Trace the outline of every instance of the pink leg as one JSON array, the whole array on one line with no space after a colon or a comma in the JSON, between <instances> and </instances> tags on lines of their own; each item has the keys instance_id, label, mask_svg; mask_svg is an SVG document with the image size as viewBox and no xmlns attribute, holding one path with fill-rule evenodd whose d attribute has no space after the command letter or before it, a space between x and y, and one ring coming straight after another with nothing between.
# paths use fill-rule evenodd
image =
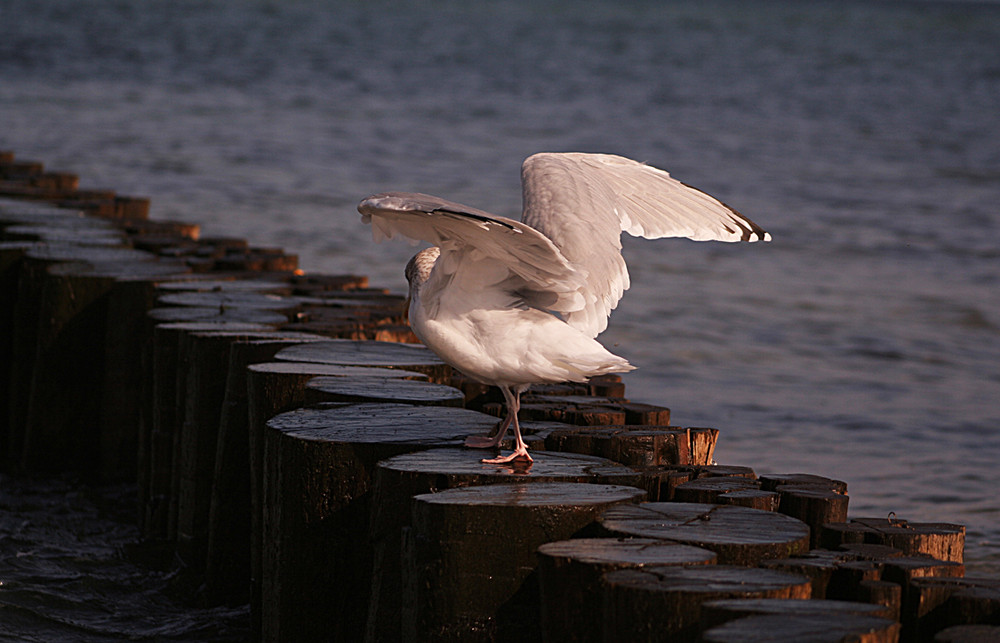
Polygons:
<instances>
[{"instance_id":1,"label":"pink leg","mask_svg":"<svg viewBox=\"0 0 1000 643\"><path fill-rule=\"evenodd\" d=\"M503 456L491 459L483 459L481 462L491 464L505 464L513 461L517 459L525 459L529 462L533 461L527 450L527 447L522 437L517 416L520 405L519 397L522 389L516 389L512 392L506 387L501 387L506 399L508 408L508 417L513 425L515 437L515 449L511 455L507 456Z\"/></svg>"},{"instance_id":2,"label":"pink leg","mask_svg":"<svg viewBox=\"0 0 1000 643\"><path fill-rule=\"evenodd\" d=\"M486 436L477 435L466 438L464 445L471 448L487 448L494 449L498 447L503 439L511 423L511 416L509 411L507 415L499 426L495 434Z\"/></svg>"}]
</instances>

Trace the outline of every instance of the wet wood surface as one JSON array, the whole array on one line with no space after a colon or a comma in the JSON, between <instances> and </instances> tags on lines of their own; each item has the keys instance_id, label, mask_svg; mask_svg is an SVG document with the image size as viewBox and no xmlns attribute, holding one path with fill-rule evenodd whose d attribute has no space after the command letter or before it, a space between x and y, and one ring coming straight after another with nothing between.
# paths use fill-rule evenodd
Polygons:
<instances>
[{"instance_id":1,"label":"wet wood surface","mask_svg":"<svg viewBox=\"0 0 1000 643\"><path fill-rule=\"evenodd\" d=\"M263 550L264 470L264 436L266 423L275 416L297 408L305 403L305 385L314 378L321 376L350 376L356 367L306 362L283 361L254 364L247 368L249 456L250 480L250 522L251 574L250 583L252 616L259 628L262 611ZM300 411L296 418L306 428L335 424L341 416L334 418L323 410L310 409ZM404 377L423 378L423 374L397 369L390 369ZM363 431L364 422L355 417L354 423L355 431ZM406 415L405 411L397 414L396 422ZM362 371L370 375L371 371L368 367Z\"/></svg>"},{"instance_id":2,"label":"wet wood surface","mask_svg":"<svg viewBox=\"0 0 1000 643\"><path fill-rule=\"evenodd\" d=\"M365 377L324 377L316 378L307 383L305 391L305 404L313 404L321 402L368 403L378 402L463 407L464 396L461 391L450 386L423 381L405 379L400 377L390 377L367 376ZM388 372L393 369L381 369Z\"/></svg>"},{"instance_id":3,"label":"wet wood surface","mask_svg":"<svg viewBox=\"0 0 1000 643\"><path fill-rule=\"evenodd\" d=\"M253 332L230 330L213 330L180 333L178 351L184 358L179 366L186 371L178 374L178 381L184 380L185 388L179 392L185 402L175 441L171 488L176 489L177 517L176 535L177 554L183 561L186 574L204 575L208 550L209 518L216 466L219 461L219 439L232 345L251 341L282 339L288 345L320 340L317 336L289 332L279 333L275 331ZM244 427L245 439L249 442L248 428Z\"/></svg>"},{"instance_id":4,"label":"wet wood surface","mask_svg":"<svg viewBox=\"0 0 1000 643\"><path fill-rule=\"evenodd\" d=\"M914 640L924 641L932 639L935 633L945 628L963 624L986 623L996 624L1000 613L1000 578L958 578L924 577L912 579L905 595L901 617L905 633Z\"/></svg>"},{"instance_id":5,"label":"wet wood surface","mask_svg":"<svg viewBox=\"0 0 1000 643\"><path fill-rule=\"evenodd\" d=\"M22 257L14 321L11 363L11 442L9 446L22 469L40 471L67 470L100 470L100 418L101 381L93 366L102 363L102 351L106 330L107 295L113 284L113 279L77 279L69 275L53 274L49 269L66 262L98 264L153 261L154 256L131 249L54 244L31 250Z\"/></svg>"},{"instance_id":6,"label":"wet wood surface","mask_svg":"<svg viewBox=\"0 0 1000 643\"><path fill-rule=\"evenodd\" d=\"M191 323L215 321L235 323L253 323L270 325L276 327L287 322L287 316L279 312L263 309L231 307L206 307L171 306L154 308L149 313L150 319L162 323Z\"/></svg>"},{"instance_id":7,"label":"wet wood surface","mask_svg":"<svg viewBox=\"0 0 1000 643\"><path fill-rule=\"evenodd\" d=\"M666 426L632 425L622 426L569 427L549 432L545 438L545 449L597 455L632 466L686 465L695 464L692 454L691 434L688 429Z\"/></svg>"},{"instance_id":8,"label":"wet wood surface","mask_svg":"<svg viewBox=\"0 0 1000 643\"><path fill-rule=\"evenodd\" d=\"M808 473L791 473L787 474L766 474L759 477L762 489L769 491L775 491L780 485L792 485L798 487L816 487L842 494L847 494L847 483L842 481Z\"/></svg>"},{"instance_id":9,"label":"wet wood surface","mask_svg":"<svg viewBox=\"0 0 1000 643\"><path fill-rule=\"evenodd\" d=\"M699 478L682 483L674 491L673 501L679 502L717 504L719 496L727 492L750 489L758 490L759 486L756 480L744 477L726 476L716 476Z\"/></svg>"},{"instance_id":10,"label":"wet wood surface","mask_svg":"<svg viewBox=\"0 0 1000 643\"><path fill-rule=\"evenodd\" d=\"M844 543L868 543L885 545L896 548L907 554L925 554L941 560L960 562L964 560L965 527L961 525L946 523L917 523L898 518L893 515L886 518L854 518L847 522L829 523L822 528L821 542L824 547L834 548Z\"/></svg>"},{"instance_id":11,"label":"wet wood surface","mask_svg":"<svg viewBox=\"0 0 1000 643\"><path fill-rule=\"evenodd\" d=\"M540 621L535 550L544 543L573 536L592 524L599 514L610 506L641 500L643 491L627 486L544 482L464 487L414 497L413 524L404 547L403 610L403 640L418 641L463 640L537 640Z\"/></svg>"},{"instance_id":12,"label":"wet wood surface","mask_svg":"<svg viewBox=\"0 0 1000 643\"><path fill-rule=\"evenodd\" d=\"M660 538L709 549L718 555L720 564L755 565L764 559L785 557L808 550L809 528L801 521L776 513L735 506L672 502L650 502L635 506L619 507L603 515L599 523L612 535Z\"/></svg>"},{"instance_id":13,"label":"wet wood surface","mask_svg":"<svg viewBox=\"0 0 1000 643\"><path fill-rule=\"evenodd\" d=\"M712 551L657 539L631 538L577 538L547 543L538 548L540 597L543 640L569 642L601 641L603 637L603 612L602 575L609 571L654 566L703 565L714 564L717 558Z\"/></svg>"},{"instance_id":14,"label":"wet wood surface","mask_svg":"<svg viewBox=\"0 0 1000 643\"><path fill-rule=\"evenodd\" d=\"M786 641L800 643L896 643L899 638L900 625L888 619L864 615L847 613L840 614L762 615L737 619L705 631L700 640L706 643L755 643L767 641Z\"/></svg>"},{"instance_id":15,"label":"wet wood surface","mask_svg":"<svg viewBox=\"0 0 1000 643\"><path fill-rule=\"evenodd\" d=\"M140 425L138 460L146 471L140 487L140 527L145 538L172 540L176 527L176 517L171 515L171 509L176 510L176 503L173 499L174 445L180 430L183 413L182 395L186 388L184 381L186 358L179 355L180 339L186 333L203 331L228 330L243 332L264 332L272 330L266 325L224 321L205 322L167 323L156 325L150 330L152 339L142 360L144 365L144 382L149 385L143 389L143 406L151 412L148 422Z\"/></svg>"},{"instance_id":16,"label":"wet wood surface","mask_svg":"<svg viewBox=\"0 0 1000 643\"><path fill-rule=\"evenodd\" d=\"M262 494L253 511L261 515L261 592L269 598L261 603L263 637L275 640L302 640L328 636L340 640L360 640L364 635L372 554L367 534L372 484L377 462L403 453L440 446L460 446L468 434L492 431L496 419L467 409L393 404L359 404L343 406L308 407L284 413L267 422L261 459Z\"/></svg>"},{"instance_id":17,"label":"wet wood surface","mask_svg":"<svg viewBox=\"0 0 1000 643\"><path fill-rule=\"evenodd\" d=\"M432 382L447 384L450 378L451 368L424 346L388 342L337 340L331 340L307 346L293 347L279 352L276 357L280 360L319 363L347 366L357 366L399 368L427 374Z\"/></svg>"},{"instance_id":18,"label":"wet wood surface","mask_svg":"<svg viewBox=\"0 0 1000 643\"><path fill-rule=\"evenodd\" d=\"M700 627L700 606L707 601L734 598L765 598L810 599L811 585L805 577L764 569L720 564L689 567L651 567L613 571L604 575L604 641L696 641Z\"/></svg>"},{"instance_id":19,"label":"wet wood surface","mask_svg":"<svg viewBox=\"0 0 1000 643\"><path fill-rule=\"evenodd\" d=\"M937 633L934 639L934 643L991 643L996 641L1000 641L1000 625L957 625L946 628Z\"/></svg>"},{"instance_id":20,"label":"wet wood surface","mask_svg":"<svg viewBox=\"0 0 1000 643\"><path fill-rule=\"evenodd\" d=\"M247 378L249 365L268 361L281 349L306 341L321 341L322 337L276 331L230 345L224 396L221 409L212 484L207 539L207 555L205 577L205 595L210 604L240 605L249 601L251 570L250 556L251 526L250 404Z\"/></svg>"},{"instance_id":21,"label":"wet wood surface","mask_svg":"<svg viewBox=\"0 0 1000 643\"><path fill-rule=\"evenodd\" d=\"M785 615L790 616L813 615L823 615L834 616L852 614L882 618L895 622L891 609L885 606L853 601L818 599L795 599L758 598L754 599L725 599L706 602L701 605L701 625L705 630L739 618L758 615Z\"/></svg>"},{"instance_id":22,"label":"wet wood surface","mask_svg":"<svg viewBox=\"0 0 1000 643\"><path fill-rule=\"evenodd\" d=\"M842 493L815 486L804 486L792 484L776 485L775 490L780 496L778 511L801 520L809 526L811 531L810 546L814 548L820 545L823 527L827 524L847 521L849 497Z\"/></svg>"},{"instance_id":23,"label":"wet wood surface","mask_svg":"<svg viewBox=\"0 0 1000 643\"><path fill-rule=\"evenodd\" d=\"M571 482L636 486L641 483L640 476L632 469L599 457L555 452L536 451L530 468L522 463L503 465L482 463L482 458L492 455L488 451L460 448L437 448L399 455L378 464L373 490L370 539L372 543L372 592L365 640L398 640L402 635L400 629L401 601L397 589L401 583L400 546L403 532L411 526L412 498L420 494L473 485L498 484L520 481L527 483L554 482Z\"/></svg>"}]
</instances>

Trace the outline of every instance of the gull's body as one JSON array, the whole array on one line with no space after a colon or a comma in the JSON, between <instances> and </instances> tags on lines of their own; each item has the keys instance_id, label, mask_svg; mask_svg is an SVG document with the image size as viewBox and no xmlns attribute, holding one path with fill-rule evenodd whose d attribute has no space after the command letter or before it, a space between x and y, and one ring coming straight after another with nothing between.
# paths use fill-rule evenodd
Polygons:
<instances>
[{"instance_id":1,"label":"gull's body","mask_svg":"<svg viewBox=\"0 0 1000 643\"><path fill-rule=\"evenodd\" d=\"M517 421L520 393L533 383L583 381L600 374L633 370L628 361L609 352L594 338L607 327L608 316L630 284L619 241L622 231L648 238L685 237L697 240L746 241L770 240L770 236L748 219L708 195L670 178L666 172L622 157L601 154L545 153L530 156L522 166L524 212L520 222L434 197L415 193L388 193L370 196L358 205L365 221L372 223L375 240L400 234L435 245L415 255L406 268L410 296L409 317L413 332L442 359L473 379L500 387L507 402L507 416L494 437L468 439L469 446L497 447L512 423L516 441L514 454L486 462L508 462L516 458L529 458Z\"/></svg>"}]
</instances>

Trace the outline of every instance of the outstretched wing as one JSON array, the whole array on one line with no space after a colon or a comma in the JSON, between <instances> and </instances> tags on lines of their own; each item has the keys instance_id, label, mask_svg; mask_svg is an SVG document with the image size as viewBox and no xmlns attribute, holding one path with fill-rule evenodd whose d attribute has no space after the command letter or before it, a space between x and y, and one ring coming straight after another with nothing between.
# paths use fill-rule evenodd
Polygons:
<instances>
[{"instance_id":1,"label":"outstretched wing","mask_svg":"<svg viewBox=\"0 0 1000 643\"><path fill-rule=\"evenodd\" d=\"M441 248L442 253L437 265L450 272L457 271L462 264L476 263L479 268L475 274L483 276L482 287L495 286L499 280L504 281L503 287L529 305L559 312L580 308L583 302L578 294L587 276L572 265L554 244L540 232L521 222L425 194L393 192L374 195L363 200L358 207L364 222L372 224L375 241L399 234L414 240L423 240Z\"/></svg>"},{"instance_id":2,"label":"outstretched wing","mask_svg":"<svg viewBox=\"0 0 1000 643\"><path fill-rule=\"evenodd\" d=\"M646 238L683 237L695 240L744 241L770 240L770 235L744 216L707 194L673 179L665 171L615 155L575 153L543 153L530 156L522 165L523 222L547 236L574 266L588 273L587 283L581 291L585 301L582 309L564 314L565 321L594 337L606 328L608 317L630 284L626 266L621 254L621 232Z\"/></svg>"}]
</instances>

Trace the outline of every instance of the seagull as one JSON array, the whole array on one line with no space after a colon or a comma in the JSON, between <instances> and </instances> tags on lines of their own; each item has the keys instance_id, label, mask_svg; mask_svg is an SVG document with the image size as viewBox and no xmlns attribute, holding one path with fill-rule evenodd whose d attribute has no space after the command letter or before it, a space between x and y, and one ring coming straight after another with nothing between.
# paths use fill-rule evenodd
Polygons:
<instances>
[{"instance_id":1,"label":"seagull","mask_svg":"<svg viewBox=\"0 0 1000 643\"><path fill-rule=\"evenodd\" d=\"M440 358L474 380L499 387L506 401L506 415L493 436L470 436L465 443L469 447L498 449L510 425L516 439L513 454L481 461L497 465L530 458L518 424L520 396L532 383L584 382L597 375L634 370L627 360L609 352L594 338L607 327L609 315L630 285L629 276L621 251L621 232L645 238L683 237L700 241L770 241L770 235L743 215L718 200L671 177L666 171L616 155L584 153L539 153L526 158L521 169L523 209L521 222L422 193L387 192L367 197L357 206L364 222L371 225L374 241L400 236L433 244L412 257L404 270L409 286L409 322L415 335Z\"/></svg>"}]
</instances>

